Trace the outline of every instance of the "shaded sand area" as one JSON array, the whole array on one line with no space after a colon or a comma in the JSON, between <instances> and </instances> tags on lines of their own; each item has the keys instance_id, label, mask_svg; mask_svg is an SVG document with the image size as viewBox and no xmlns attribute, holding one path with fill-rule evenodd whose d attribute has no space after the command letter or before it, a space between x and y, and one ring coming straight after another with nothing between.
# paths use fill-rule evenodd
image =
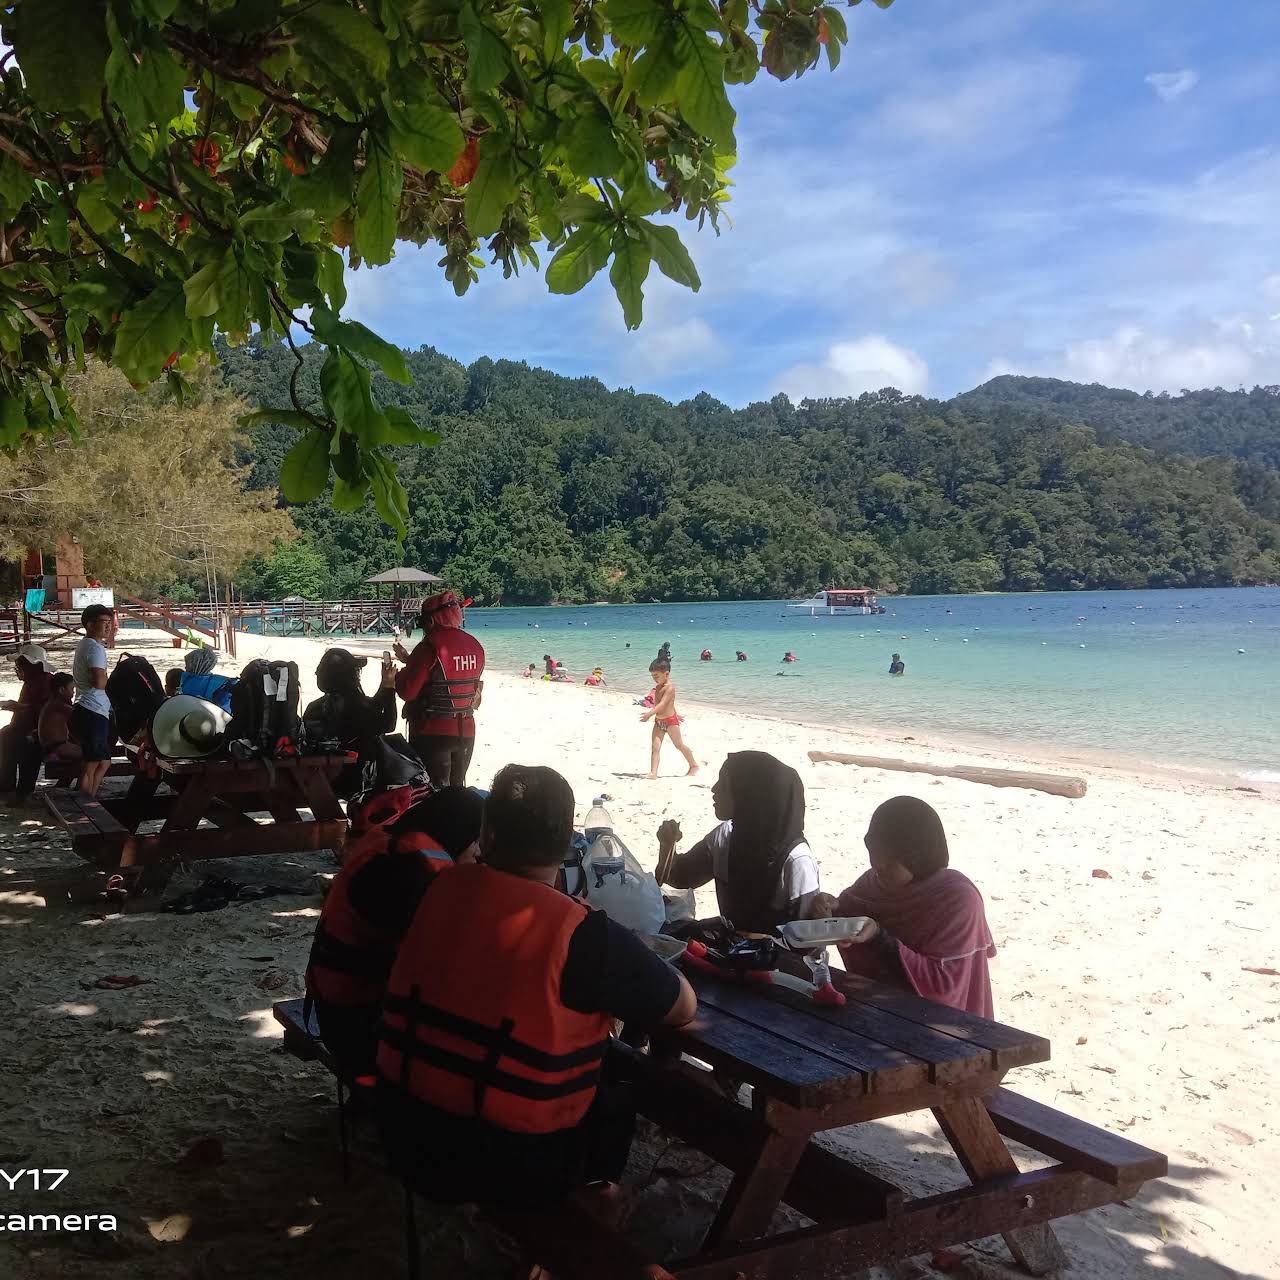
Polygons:
<instances>
[{"instance_id":1,"label":"shaded sand area","mask_svg":"<svg viewBox=\"0 0 1280 1280\"><path fill-rule=\"evenodd\" d=\"M1011 1073L1010 1087L1167 1152L1172 1173L1127 1206L1094 1211L1058 1225L1075 1276L1275 1277L1280 1274L1280 1122L1277 1118L1280 979L1245 970L1280 966L1280 808L1273 797L1094 770L1084 800L807 761L807 750L862 751L948 762L943 744L895 741L685 706L687 739L706 768L688 780L671 752L656 783L645 782L649 733L626 697L490 672L472 781L481 785L508 759L551 764L567 774L583 816L594 794L607 791L620 835L652 867L658 821L674 816L691 841L713 824L709 784L727 750L766 748L799 768L808 792L808 837L819 857L825 887L839 891L862 870L865 820L878 802L902 791L924 797L943 814L956 864L982 887L1000 954L993 965L997 1018L1050 1037L1054 1061ZM115 1214L115 1233L0 1232L0 1276L16 1280L263 1277L331 1278L403 1275L400 1191L381 1171L369 1126L360 1130L349 1183L340 1176L331 1080L319 1069L282 1055L270 1003L298 994L330 857L320 854L208 862L178 873L165 894L171 898L211 872L292 891L200 915L45 906L37 899L0 890L0 1097L0 1169L69 1168L57 1191L1 1190L5 1213ZM702 1156L643 1129L633 1153L634 1234L674 1253L687 1250L705 1227L723 1182ZM963 1177L928 1115L841 1131L829 1139L915 1192L955 1186ZM455 1211L432 1213L424 1228L435 1276L507 1276L511 1264L489 1232ZM0 877L76 863L64 835L36 810L0 814ZM999 1239L974 1242L954 1276L1017 1276ZM259 651L299 660L309 698L318 643L244 638L238 665ZM147 651L162 671L182 654L129 633L119 647ZM941 1275L919 1258L873 1274L904 1279ZM966 761L1050 769L1052 761L965 754ZM116 991L93 985L102 976L138 976L144 984ZM6 662L0 696L13 697L12 667ZM703 891L699 910L714 913L714 894Z\"/></svg>"}]
</instances>

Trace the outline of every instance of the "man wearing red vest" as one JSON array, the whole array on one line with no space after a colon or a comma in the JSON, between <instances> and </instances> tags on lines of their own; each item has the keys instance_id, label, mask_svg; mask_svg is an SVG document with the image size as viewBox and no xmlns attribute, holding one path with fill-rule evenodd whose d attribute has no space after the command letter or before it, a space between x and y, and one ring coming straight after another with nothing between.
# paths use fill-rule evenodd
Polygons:
<instances>
[{"instance_id":1,"label":"man wearing red vest","mask_svg":"<svg viewBox=\"0 0 1280 1280\"><path fill-rule=\"evenodd\" d=\"M684 1024L696 1012L696 997L683 976L655 956L635 934L552 887L572 837L574 800L566 780L550 768L509 765L500 771L485 802L480 842L482 864L450 868L429 882L388 981L377 1056L379 1124L392 1168L411 1186L433 1200L523 1206L562 1198L579 1187L619 1181L632 1141L635 1113L621 1085L610 1081L606 1058L614 1018L640 1028Z\"/></svg>"},{"instance_id":2,"label":"man wearing red vest","mask_svg":"<svg viewBox=\"0 0 1280 1280\"><path fill-rule=\"evenodd\" d=\"M376 1029L388 977L397 950L429 881L441 869L476 859L482 807L480 795L465 788L444 788L397 814L394 799L400 793L411 795L409 787L387 793L386 823L373 822L348 848L342 867L331 886L315 931L306 977L307 993L313 1004L322 1039L346 1076L355 1077L373 1074L376 1045Z\"/></svg>"},{"instance_id":3,"label":"man wearing red vest","mask_svg":"<svg viewBox=\"0 0 1280 1280\"><path fill-rule=\"evenodd\" d=\"M463 630L463 610L453 591L446 591L424 600L420 620L425 635L410 654L397 641L395 653L405 665L396 678L396 690L405 701L410 742L427 768L432 783L437 786L464 786L475 740L474 711L480 707L486 653L478 640Z\"/></svg>"}]
</instances>

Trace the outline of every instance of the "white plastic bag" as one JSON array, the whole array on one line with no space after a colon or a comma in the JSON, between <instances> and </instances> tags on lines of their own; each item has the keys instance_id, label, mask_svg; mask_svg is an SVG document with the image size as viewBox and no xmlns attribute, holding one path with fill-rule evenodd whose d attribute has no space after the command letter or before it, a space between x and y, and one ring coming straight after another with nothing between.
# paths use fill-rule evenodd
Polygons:
<instances>
[{"instance_id":1,"label":"white plastic bag","mask_svg":"<svg viewBox=\"0 0 1280 1280\"><path fill-rule=\"evenodd\" d=\"M614 834L612 821L600 802L606 797L599 797L584 823L589 843L582 860L585 897L589 904L605 911L613 920L639 933L647 935L657 934L665 921L665 908L661 892L653 875L644 871L622 841Z\"/></svg>"}]
</instances>

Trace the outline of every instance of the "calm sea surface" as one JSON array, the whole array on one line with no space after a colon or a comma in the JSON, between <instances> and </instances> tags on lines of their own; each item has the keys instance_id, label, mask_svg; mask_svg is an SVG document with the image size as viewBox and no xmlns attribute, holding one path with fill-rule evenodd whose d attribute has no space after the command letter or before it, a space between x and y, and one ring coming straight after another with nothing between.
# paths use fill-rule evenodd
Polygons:
<instances>
[{"instance_id":1,"label":"calm sea surface","mask_svg":"<svg viewBox=\"0 0 1280 1280\"><path fill-rule=\"evenodd\" d=\"M1280 783L1280 588L885 598L885 616L820 618L790 613L782 602L470 610L467 625L483 641L492 665L516 671L550 653L579 681L596 665L604 667L611 687L641 693L650 687L647 665L665 640L672 646L673 672L682 699L824 724L931 733L951 740L1116 757L1124 761L1233 774L1257 782ZM886 671L894 651L906 662L906 678L892 679ZM787 667L778 661L789 648L800 661ZM698 661L703 647L713 651L713 662ZM735 649L746 651L749 662L736 663Z\"/></svg>"}]
</instances>

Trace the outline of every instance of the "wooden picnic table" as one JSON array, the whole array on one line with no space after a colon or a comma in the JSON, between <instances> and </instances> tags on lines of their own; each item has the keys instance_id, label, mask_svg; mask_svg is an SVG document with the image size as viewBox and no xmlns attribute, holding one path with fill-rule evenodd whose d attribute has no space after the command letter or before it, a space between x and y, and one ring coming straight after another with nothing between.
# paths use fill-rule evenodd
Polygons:
<instances>
[{"instance_id":1,"label":"wooden picnic table","mask_svg":"<svg viewBox=\"0 0 1280 1280\"><path fill-rule=\"evenodd\" d=\"M1006 1071L1050 1058L1046 1039L838 971L832 977L849 1002L843 1007L824 1006L789 988L741 984L687 968L699 999L698 1017L687 1027L656 1036L651 1054L622 1049L642 1114L731 1169L734 1175L699 1255L667 1266L681 1280L762 1280L844 1278L862 1268L1001 1233L1020 1265L1036 1275L1066 1264L1048 1221L1125 1198L1168 1170L1165 1156L1000 1088ZM810 1140L820 1132L926 1109L932 1111L971 1186L912 1200L899 1188ZM1034 1172L1020 1173L1002 1135L1013 1137L1060 1162ZM718 1069L725 1077L751 1085L750 1107L716 1089L712 1073L674 1055L674 1050ZM785 1201L816 1225L766 1236L777 1207Z\"/></svg>"},{"instance_id":2,"label":"wooden picnic table","mask_svg":"<svg viewBox=\"0 0 1280 1280\"><path fill-rule=\"evenodd\" d=\"M44 792L51 811L71 831L74 851L101 868L143 866L159 863L332 848L341 851L348 823L332 782L350 760L344 753L277 758L182 760L153 758L139 765L125 793L105 791L94 801L77 792L52 789ZM143 824L160 819L160 829L141 833ZM128 747L129 755L138 762L138 748Z\"/></svg>"}]
</instances>

